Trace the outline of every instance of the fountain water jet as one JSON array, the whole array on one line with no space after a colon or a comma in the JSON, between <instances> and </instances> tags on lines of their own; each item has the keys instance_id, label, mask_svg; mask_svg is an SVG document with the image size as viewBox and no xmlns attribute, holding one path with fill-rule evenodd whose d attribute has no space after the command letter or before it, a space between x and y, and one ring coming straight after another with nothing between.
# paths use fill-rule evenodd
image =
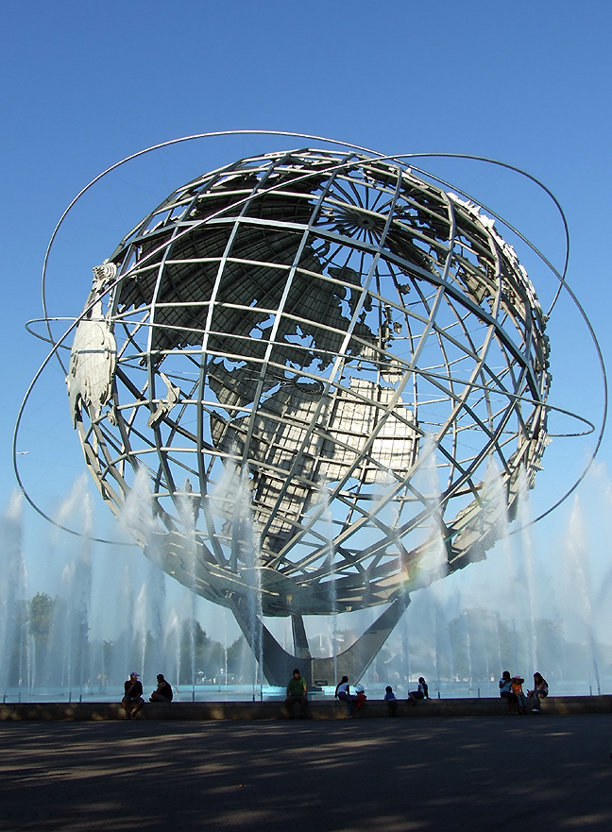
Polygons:
<instances>
[{"instance_id":1,"label":"fountain water jet","mask_svg":"<svg viewBox=\"0 0 612 832\"><path fill-rule=\"evenodd\" d=\"M544 541L545 551L560 553L548 563L557 567L552 575L545 574L543 558L533 559L533 569L524 564L525 538L534 552L538 544L532 528L512 535L506 516L499 517L500 539L485 569L475 566L415 593L411 607L389 643L388 681L393 683L422 674L437 683L444 696L475 691L476 686L496 696L496 680L487 687L487 670L496 675L507 666L528 678L530 672L539 668L549 680L552 693L588 693L588 682L592 678L594 691L607 690L611 680L600 672L605 663L601 651L601 635L610 617L601 617L598 640L595 623L609 590L605 570L600 570L605 580L595 583L589 564L595 548L589 541L593 529L587 526L581 500L575 500L567 528L560 531L558 543L548 535ZM79 597L78 583L90 587L89 624L112 641L107 623L122 621L140 593L147 629L152 629L168 602L161 584L154 588L162 573L149 562L143 579L124 551L92 560L92 580L82 562L88 550L77 537L54 542L57 552L49 558L51 569L65 571L65 580L59 589L61 600ZM58 635L51 635L46 652L56 658L44 668L35 664L35 642L29 626L24 630L19 600L28 598L27 570L22 551L21 500L13 497L3 520L4 552L13 568L3 573L0 630L6 637L2 642L4 654L20 658L22 695L34 695L42 683L55 698L69 697L70 691L60 686L59 670L69 662L58 659ZM141 669L141 640L135 646L123 634L109 659L100 653L88 655L93 678L107 678L115 697L128 669ZM169 669L168 677L178 679L179 630L186 615L191 616L187 590L177 609L171 606L163 616L165 634L157 668L151 655L144 655L145 673ZM600 472L594 489L601 506L589 505L605 529L610 496L605 473ZM473 667L472 684L454 683L457 657L469 651L468 666ZM499 482L492 470L483 500L495 503ZM552 629L553 642L539 614L561 620L561 626ZM451 622L458 619L462 622L455 634L463 639L463 648L451 636ZM64 502L78 512L83 498L74 496ZM73 676L73 694L77 693L88 680ZM111 582L119 585L121 595L117 601L107 589ZM528 622L529 595L534 599L534 624ZM222 627L227 655L227 619L225 609ZM477 619L481 609L489 607L491 618ZM71 626L78 623L78 604L74 607ZM487 657L482 673L476 668L485 652ZM531 589L521 582L521 575L530 575ZM74 657L80 649L73 644L72 667L79 663ZM5 674L4 693L9 693L9 681ZM462 609L474 611L475 615L460 615ZM556 611L562 599L563 617ZM483 651L483 633L489 640ZM9 695L19 695L14 687ZM149 650L156 648L149 639Z\"/></svg>"},{"instance_id":2,"label":"fountain water jet","mask_svg":"<svg viewBox=\"0 0 612 832\"><path fill-rule=\"evenodd\" d=\"M229 602L238 623L251 648L254 659L252 666L252 695L254 700L257 689L262 699L264 636L259 532L254 519L252 509L252 486L249 477L232 463L226 463L222 476L211 494L211 510L222 522L221 534L227 540L233 567L237 572L239 563L244 564L241 573L241 592L230 594Z\"/></svg>"},{"instance_id":3,"label":"fountain water jet","mask_svg":"<svg viewBox=\"0 0 612 832\"><path fill-rule=\"evenodd\" d=\"M601 685L598 650L594 635L591 585L587 544L587 538L580 501L577 496L573 502L568 523L568 530L563 555L563 572L568 589L578 601L576 612L571 621L566 617L564 621L566 640L571 637L586 645L591 661L597 693L601 695Z\"/></svg>"},{"instance_id":4,"label":"fountain water jet","mask_svg":"<svg viewBox=\"0 0 612 832\"><path fill-rule=\"evenodd\" d=\"M27 571L22 549L23 531L22 527L23 517L23 500L20 494L15 493L11 497L0 527L4 550L4 567L0 572L0 666L4 672L3 696L6 697L11 678L15 679L19 685L29 686L31 671L28 648L29 640L27 636L23 606L27 596Z\"/></svg>"},{"instance_id":5,"label":"fountain water jet","mask_svg":"<svg viewBox=\"0 0 612 832\"><path fill-rule=\"evenodd\" d=\"M41 640L33 639L35 644L39 641L44 653L44 661L40 663L42 668L42 679L33 681L33 688L43 684L56 684L67 693L69 701L75 694L81 696L93 677L88 646L90 623L90 610L92 591L91 537L92 525L92 505L87 488L87 478L78 477L68 497L62 501L59 512L59 522L72 522L76 516L79 520L79 535L60 543L57 531L53 536L53 546L61 550L62 565L59 591L53 602L50 628L47 638L41 633Z\"/></svg>"}]
</instances>

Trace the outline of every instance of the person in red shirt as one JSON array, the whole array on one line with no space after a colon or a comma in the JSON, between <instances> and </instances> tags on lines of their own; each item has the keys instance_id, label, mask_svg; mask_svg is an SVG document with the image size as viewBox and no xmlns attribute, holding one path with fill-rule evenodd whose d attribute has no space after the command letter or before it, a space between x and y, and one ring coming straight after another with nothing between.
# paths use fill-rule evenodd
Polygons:
<instances>
[{"instance_id":1,"label":"person in red shirt","mask_svg":"<svg viewBox=\"0 0 612 832\"><path fill-rule=\"evenodd\" d=\"M365 704L367 699L363 686L360 684L355 687L356 694L355 699L355 707L357 710L361 710Z\"/></svg>"}]
</instances>

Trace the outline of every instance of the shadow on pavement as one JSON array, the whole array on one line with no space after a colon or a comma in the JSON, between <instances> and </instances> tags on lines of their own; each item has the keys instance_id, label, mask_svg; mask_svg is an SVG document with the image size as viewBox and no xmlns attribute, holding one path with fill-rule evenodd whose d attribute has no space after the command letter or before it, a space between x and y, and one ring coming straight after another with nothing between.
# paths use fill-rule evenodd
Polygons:
<instances>
[{"instance_id":1,"label":"shadow on pavement","mask_svg":"<svg viewBox=\"0 0 612 832\"><path fill-rule=\"evenodd\" d=\"M202 722L1 723L0 733L2 745L0 823L5 830L146 830L165 827L166 832L206 829L242 830L341 832L439 830L442 826L477 831L520 822L530 826L545 824L549 830L612 830L612 715L528 717L462 718L415 721L390 719L332 722Z\"/></svg>"}]
</instances>

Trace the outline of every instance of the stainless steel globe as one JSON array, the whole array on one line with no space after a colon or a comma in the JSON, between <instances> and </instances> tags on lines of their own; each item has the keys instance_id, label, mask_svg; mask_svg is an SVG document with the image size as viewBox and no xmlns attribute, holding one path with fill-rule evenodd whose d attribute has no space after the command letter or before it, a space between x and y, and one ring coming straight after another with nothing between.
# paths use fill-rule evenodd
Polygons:
<instances>
[{"instance_id":1,"label":"stainless steel globe","mask_svg":"<svg viewBox=\"0 0 612 832\"><path fill-rule=\"evenodd\" d=\"M241 160L205 174L176 190L130 232L95 270L92 287L75 335L67 381L72 412L88 467L105 501L117 514L122 508L140 472L146 472L151 493L153 533L134 523L144 548L172 575L208 599L239 611L256 586L263 615L329 614L407 599L408 592L483 555L496 539L498 512L483 495L487 466L494 465L502 484L504 509L514 507L520 471L531 486L546 444L546 403L550 382L545 317L526 273L513 250L478 206L449 193L399 163L358 153L312 149L268 154Z\"/></svg>"}]
</instances>

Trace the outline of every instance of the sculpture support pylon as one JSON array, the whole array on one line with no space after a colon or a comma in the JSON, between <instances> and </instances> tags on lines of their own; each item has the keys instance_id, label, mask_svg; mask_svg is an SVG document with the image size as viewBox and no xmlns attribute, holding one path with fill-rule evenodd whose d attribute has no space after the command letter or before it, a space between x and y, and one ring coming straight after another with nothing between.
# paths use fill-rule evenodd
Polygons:
<instances>
[{"instance_id":1,"label":"sculpture support pylon","mask_svg":"<svg viewBox=\"0 0 612 832\"><path fill-rule=\"evenodd\" d=\"M335 684L335 668L340 675L347 675L353 683L361 678L402 616L410 602L408 595L397 598L364 632L351 646L336 656L320 658L311 656L301 615L292 615L292 625L294 640L294 654L289 653L281 646L260 619L261 647L259 643L259 635L253 627L253 617L247 613L246 598L234 595L231 600L231 609L248 643L257 658L261 652L263 674L270 685L285 686L292 673L293 668L298 666L308 685L313 686L320 682Z\"/></svg>"}]
</instances>

